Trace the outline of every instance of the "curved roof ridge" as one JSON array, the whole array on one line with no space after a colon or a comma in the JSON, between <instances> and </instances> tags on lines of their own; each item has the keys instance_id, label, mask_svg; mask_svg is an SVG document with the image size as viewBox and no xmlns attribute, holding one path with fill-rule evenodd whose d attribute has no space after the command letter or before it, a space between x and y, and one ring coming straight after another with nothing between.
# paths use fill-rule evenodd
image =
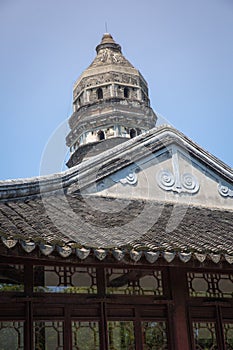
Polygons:
<instances>
[{"instance_id":1,"label":"curved roof ridge","mask_svg":"<svg viewBox=\"0 0 233 350\"><path fill-rule=\"evenodd\" d=\"M0 180L0 200L13 200L24 197L36 195L43 193L63 190L73 183L81 180L81 186L87 186L93 182L117 171L130 164L138 159L143 157L171 144L176 143L182 147L222 175L229 182L233 183L233 170L213 155L203 149L179 131L173 127L165 124L154 128L109 150L107 150L100 154L95 156L90 159L62 172L29 178L24 179ZM100 169L100 163L102 171L99 175L98 179L94 178L92 174L96 174L97 169ZM120 159L122 156L126 161L122 163Z\"/></svg>"}]
</instances>

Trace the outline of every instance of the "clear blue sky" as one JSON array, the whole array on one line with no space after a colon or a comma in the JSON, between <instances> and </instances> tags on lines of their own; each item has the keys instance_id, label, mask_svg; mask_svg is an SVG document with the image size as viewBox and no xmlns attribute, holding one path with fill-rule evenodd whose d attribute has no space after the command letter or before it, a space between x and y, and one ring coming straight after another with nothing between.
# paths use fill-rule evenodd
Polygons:
<instances>
[{"instance_id":1,"label":"clear blue sky","mask_svg":"<svg viewBox=\"0 0 233 350\"><path fill-rule=\"evenodd\" d=\"M1 44L0 67L0 98L1 136L0 140L1 160L0 179L37 176L39 172L43 150L55 129L68 118L72 111L72 86L80 74L91 62L95 55L95 46L100 42L107 21L108 30L122 47L124 54L135 67L139 69L149 84L151 104L169 123L184 133L194 141L229 165L233 165L233 26L233 0L120 0L116 1L104 0L93 1L65 0L0 0L0 40ZM58 153L65 141L61 137Z\"/></svg>"}]
</instances>

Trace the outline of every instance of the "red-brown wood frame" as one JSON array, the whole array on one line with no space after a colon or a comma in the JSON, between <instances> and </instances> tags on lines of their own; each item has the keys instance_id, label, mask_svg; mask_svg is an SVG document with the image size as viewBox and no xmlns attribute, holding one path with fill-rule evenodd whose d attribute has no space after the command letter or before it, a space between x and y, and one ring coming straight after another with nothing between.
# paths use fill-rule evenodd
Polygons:
<instances>
[{"instance_id":1,"label":"red-brown wood frame","mask_svg":"<svg viewBox=\"0 0 233 350\"><path fill-rule=\"evenodd\" d=\"M166 321L169 350L176 350L195 349L192 326L192 321L210 321L216 323L218 345L221 350L225 350L222 322L233 323L233 299L221 299L194 297L189 297L186 273L189 271L231 273L233 268L227 263L216 265L207 260L206 264L193 261L185 264L176 259L168 265L161 257L155 264L150 264L143 259L138 263L127 261L120 263L110 259L99 261L93 257L84 261L78 261L47 257L32 259L28 256L1 256L1 264L23 264L25 268L24 273L24 280L25 288L24 292L9 292L0 293L0 320L21 320L25 322L25 350L33 350L33 320L62 320L64 324L64 350L72 350L71 320L83 321L88 320L99 321L100 345L100 350L108 350L107 320L134 320L136 346L135 350L142 350L142 339L141 320ZM33 265L44 265L96 266L98 294L79 294L33 293ZM160 269L163 273L163 285L164 293L163 297L147 296L109 295L105 293L106 288L104 271L105 267L140 269Z\"/></svg>"}]
</instances>

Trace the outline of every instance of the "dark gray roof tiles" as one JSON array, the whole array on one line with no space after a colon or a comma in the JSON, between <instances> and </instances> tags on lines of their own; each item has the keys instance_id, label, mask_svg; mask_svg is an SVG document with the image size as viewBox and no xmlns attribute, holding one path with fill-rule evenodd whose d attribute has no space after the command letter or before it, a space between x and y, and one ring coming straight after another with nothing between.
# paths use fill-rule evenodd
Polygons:
<instances>
[{"instance_id":1,"label":"dark gray roof tiles","mask_svg":"<svg viewBox=\"0 0 233 350\"><path fill-rule=\"evenodd\" d=\"M233 256L233 237L232 226L233 212L208 208L176 205L174 217L174 205L167 203L149 202L149 211L142 215L148 203L142 200L127 200L99 197L84 197L77 195L52 195L43 199L37 198L24 201L20 200L14 202L0 203L0 233L4 240L8 238L18 239L25 242L32 242L62 246L74 243L76 247L81 247L97 249L122 249L127 247L128 250L162 252L172 252L178 254L179 252L207 254L219 254ZM155 214L153 219L146 217L151 213Z\"/></svg>"}]
</instances>

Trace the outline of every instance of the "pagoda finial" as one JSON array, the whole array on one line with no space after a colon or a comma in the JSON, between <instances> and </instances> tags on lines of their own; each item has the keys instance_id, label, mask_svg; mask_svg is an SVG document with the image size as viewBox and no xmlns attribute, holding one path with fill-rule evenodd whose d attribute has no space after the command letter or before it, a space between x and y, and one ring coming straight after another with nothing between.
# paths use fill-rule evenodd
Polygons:
<instances>
[{"instance_id":1,"label":"pagoda finial","mask_svg":"<svg viewBox=\"0 0 233 350\"><path fill-rule=\"evenodd\" d=\"M107 32L105 34L104 32L101 42L96 48L97 53L102 49L106 48L110 48L116 51L122 52L121 51L121 46L115 42L111 34Z\"/></svg>"}]
</instances>

